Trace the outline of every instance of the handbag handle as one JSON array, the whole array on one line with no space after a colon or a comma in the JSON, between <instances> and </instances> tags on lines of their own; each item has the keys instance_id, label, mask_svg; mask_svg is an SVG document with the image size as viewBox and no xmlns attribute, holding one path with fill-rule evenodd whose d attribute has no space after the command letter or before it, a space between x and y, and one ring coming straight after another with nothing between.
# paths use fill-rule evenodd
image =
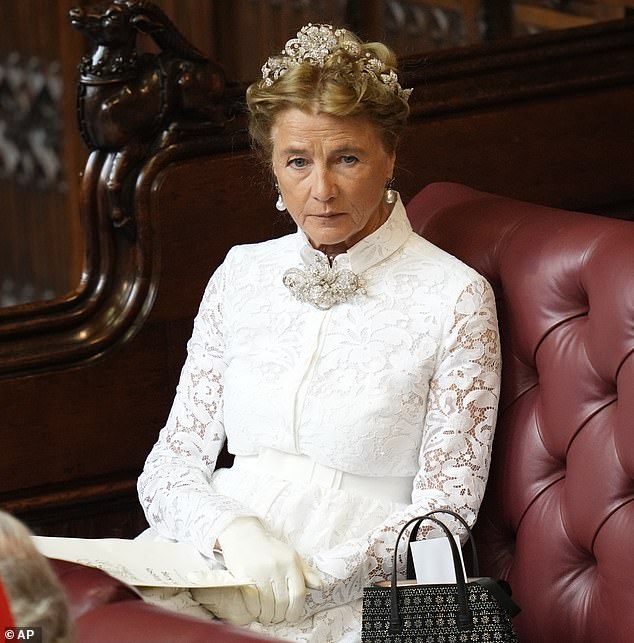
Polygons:
<instances>
[{"instance_id":1,"label":"handbag handle","mask_svg":"<svg viewBox=\"0 0 634 643\"><path fill-rule=\"evenodd\" d=\"M461 523L467 533L471 550L472 572L471 577L480 577L478 557L475 542L470 527L463 517L453 511L446 509L439 509L428 512L426 516L435 515L441 513L449 515ZM406 571L406 579L414 579L415 575L414 564L409 545L407 550ZM409 540L409 544L416 541L419 528L423 518L414 526L411 532Z\"/></svg>"},{"instance_id":2,"label":"handbag handle","mask_svg":"<svg viewBox=\"0 0 634 643\"><path fill-rule=\"evenodd\" d=\"M427 514L421 517L414 518L405 523L398 535L395 548L390 593L390 621L389 630L390 634L398 634L401 630L401 620L398 609L397 574L397 567L398 547L401 539L407 528L417 522L416 529L425 520L430 520L442 528L449 541L451 549L457 588L458 613L457 624L459 629L469 629L472 625L472 616L468 606L466 580L463 571L458 548L452 533L444 523L431 515Z\"/></svg>"}]
</instances>

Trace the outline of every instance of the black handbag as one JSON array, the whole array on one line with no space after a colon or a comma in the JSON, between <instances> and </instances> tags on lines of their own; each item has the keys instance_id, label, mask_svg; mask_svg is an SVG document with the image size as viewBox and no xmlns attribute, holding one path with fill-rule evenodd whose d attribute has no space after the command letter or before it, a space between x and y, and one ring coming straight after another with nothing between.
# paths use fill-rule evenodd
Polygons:
<instances>
[{"instance_id":1,"label":"black handbag","mask_svg":"<svg viewBox=\"0 0 634 643\"><path fill-rule=\"evenodd\" d=\"M391 580L363 588L362 643L451 643L518 642L510 619L521 611L511 598L509 584L486 577L480 577L476 549L469 527L461 516L449 510L436 510L408 521L397 536ZM407 580L397 582L396 563L398 546L407 528L414 523L409 542L415 541L421 523L426 520L434 522L444 530L451 548L456 579L456 584L416 584L412 556L408 543L407 554ZM441 513L450 514L467 529L471 545L473 577L467 580L464 576L458 548L449 528L442 521L432 516Z\"/></svg>"}]
</instances>

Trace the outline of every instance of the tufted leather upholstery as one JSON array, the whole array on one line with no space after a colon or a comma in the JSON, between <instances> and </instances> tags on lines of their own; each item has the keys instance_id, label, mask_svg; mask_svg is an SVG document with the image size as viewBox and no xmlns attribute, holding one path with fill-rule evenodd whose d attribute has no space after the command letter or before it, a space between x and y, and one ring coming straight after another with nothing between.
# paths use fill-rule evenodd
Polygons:
<instances>
[{"instance_id":1,"label":"tufted leather upholstery","mask_svg":"<svg viewBox=\"0 0 634 643\"><path fill-rule=\"evenodd\" d=\"M553 209L479 192L458 184L440 183L429 185L408 204L408 212L416 231L487 276L496 291L503 347L503 388L489 484L476 529L483 573L508 579L523 611L514 621L522 643L628 643L634 640L634 223Z\"/></svg>"}]
</instances>

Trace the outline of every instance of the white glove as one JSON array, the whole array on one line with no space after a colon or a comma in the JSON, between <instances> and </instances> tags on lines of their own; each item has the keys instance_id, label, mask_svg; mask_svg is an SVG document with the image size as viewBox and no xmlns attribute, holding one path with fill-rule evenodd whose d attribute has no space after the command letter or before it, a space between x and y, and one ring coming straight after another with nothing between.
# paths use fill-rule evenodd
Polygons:
<instances>
[{"instance_id":1,"label":"white glove","mask_svg":"<svg viewBox=\"0 0 634 643\"><path fill-rule=\"evenodd\" d=\"M242 517L232 522L218 537L227 569L236 577L253 579L255 585L240 587L245 607L252 616L263 624L277 623L282 621L295 622L299 621L302 615L307 586L316 589L322 587L318 575L306 565L293 548L270 535L256 518Z\"/></svg>"},{"instance_id":2,"label":"white glove","mask_svg":"<svg viewBox=\"0 0 634 643\"><path fill-rule=\"evenodd\" d=\"M254 616L247 608L240 588L236 587L219 587L215 588L195 588L191 589L191 593L194 599L217 617L232 624L242 626L248 625L255 620Z\"/></svg>"}]
</instances>

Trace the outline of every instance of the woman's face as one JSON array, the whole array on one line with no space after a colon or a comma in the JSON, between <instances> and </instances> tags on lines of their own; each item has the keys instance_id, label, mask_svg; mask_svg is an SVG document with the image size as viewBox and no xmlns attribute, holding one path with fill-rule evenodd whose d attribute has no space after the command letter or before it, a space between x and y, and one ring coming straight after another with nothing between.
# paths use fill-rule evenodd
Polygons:
<instances>
[{"instance_id":1,"label":"woman's face","mask_svg":"<svg viewBox=\"0 0 634 643\"><path fill-rule=\"evenodd\" d=\"M272 165L278 186L291 217L304 232L313 246L329 255L342 252L379 228L388 219L390 206L384 200L386 182L393 176L395 152L386 152L378 133L365 119L354 117L340 117L309 113L291 107L277 116L272 129Z\"/></svg>"}]
</instances>

